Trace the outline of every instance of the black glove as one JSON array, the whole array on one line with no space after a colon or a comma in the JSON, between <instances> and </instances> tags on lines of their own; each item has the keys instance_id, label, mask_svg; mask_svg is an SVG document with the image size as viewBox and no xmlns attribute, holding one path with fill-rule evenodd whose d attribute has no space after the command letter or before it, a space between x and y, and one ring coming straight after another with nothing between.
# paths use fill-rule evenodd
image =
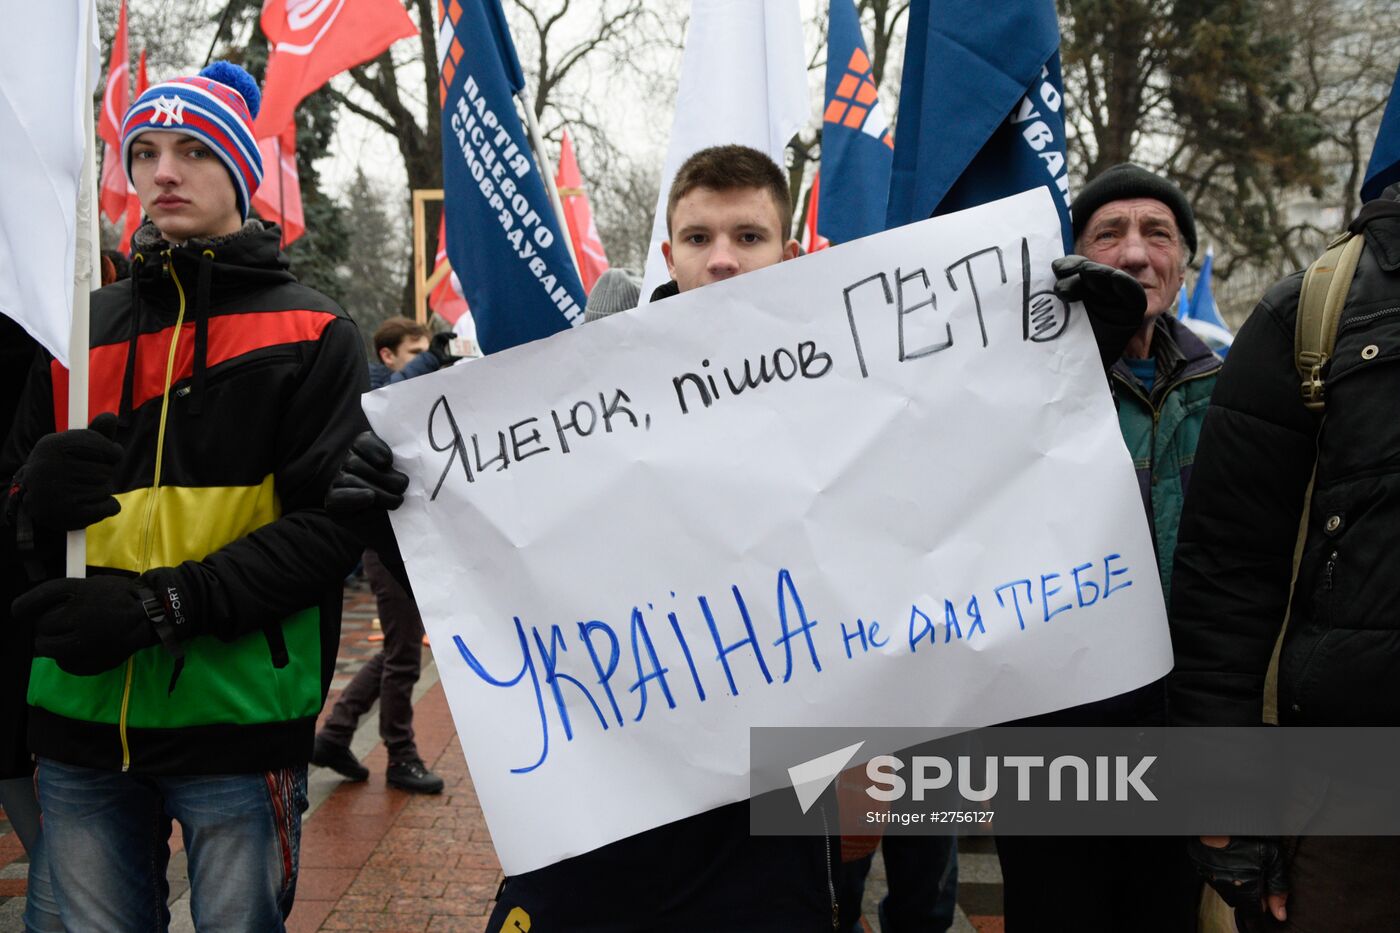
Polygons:
<instances>
[{"instance_id":1,"label":"black glove","mask_svg":"<svg viewBox=\"0 0 1400 933\"><path fill-rule=\"evenodd\" d=\"M35 655L53 658L68 674L87 676L99 674L118 666L138 650L160 643L161 638L154 620L163 616L162 603L141 579L132 577L98 576L84 579L58 579L45 582L17 598L11 606L15 621L33 624Z\"/></svg>"},{"instance_id":2,"label":"black glove","mask_svg":"<svg viewBox=\"0 0 1400 933\"><path fill-rule=\"evenodd\" d=\"M431 339L428 351L437 358L441 366L449 366L462 358L453 354L451 350L451 344L458 336L452 332L441 332L434 335Z\"/></svg>"},{"instance_id":3,"label":"black glove","mask_svg":"<svg viewBox=\"0 0 1400 933\"><path fill-rule=\"evenodd\" d=\"M397 509L401 505L409 480L406 474L393 469L392 449L372 431L364 431L355 438L327 493L325 504L327 513L338 519L361 518L364 513Z\"/></svg>"},{"instance_id":4,"label":"black glove","mask_svg":"<svg viewBox=\"0 0 1400 933\"><path fill-rule=\"evenodd\" d=\"M1056 277L1054 293L1067 302L1082 302L1091 324L1103 363L1107 367L1120 357L1128 341L1140 328L1147 308L1147 297L1142 285L1128 273L1078 255L1069 255L1053 261L1052 268Z\"/></svg>"},{"instance_id":5,"label":"black glove","mask_svg":"<svg viewBox=\"0 0 1400 933\"><path fill-rule=\"evenodd\" d=\"M1288 889L1284 853L1275 840L1262 837L1231 837L1224 847L1210 847L1194 836L1188 844L1189 854L1197 870L1230 907L1255 915L1262 912L1266 894L1285 894Z\"/></svg>"},{"instance_id":6,"label":"black glove","mask_svg":"<svg viewBox=\"0 0 1400 933\"><path fill-rule=\"evenodd\" d=\"M120 505L113 495L112 476L124 450L114 440L118 420L112 413L98 415L89 429L75 429L46 435L37 441L25 463L14 475L8 509L23 508L37 526L59 531L81 529L120 512Z\"/></svg>"}]
</instances>

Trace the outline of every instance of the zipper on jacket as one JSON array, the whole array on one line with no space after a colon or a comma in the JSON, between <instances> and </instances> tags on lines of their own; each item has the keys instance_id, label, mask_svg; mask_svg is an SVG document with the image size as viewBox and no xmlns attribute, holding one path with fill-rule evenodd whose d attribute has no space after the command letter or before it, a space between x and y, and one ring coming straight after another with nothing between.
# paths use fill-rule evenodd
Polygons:
<instances>
[{"instance_id":1,"label":"zipper on jacket","mask_svg":"<svg viewBox=\"0 0 1400 933\"><path fill-rule=\"evenodd\" d=\"M833 867L831 839L824 805L820 808L823 824L823 839L825 848L826 870L826 877L831 906L832 931L839 931L839 903L836 892Z\"/></svg>"},{"instance_id":2,"label":"zipper on jacket","mask_svg":"<svg viewBox=\"0 0 1400 933\"><path fill-rule=\"evenodd\" d=\"M1383 309L1363 315L1355 316L1343 322L1338 331L1339 334L1343 333L1358 326L1363 325L1377 319L1400 311L1400 306L1396 306Z\"/></svg>"},{"instance_id":3,"label":"zipper on jacket","mask_svg":"<svg viewBox=\"0 0 1400 933\"><path fill-rule=\"evenodd\" d=\"M1324 577L1324 585L1326 590L1330 592L1333 588L1334 574L1335 569L1339 555L1339 551L1333 550L1329 556L1328 560L1325 566Z\"/></svg>"},{"instance_id":4,"label":"zipper on jacket","mask_svg":"<svg viewBox=\"0 0 1400 933\"><path fill-rule=\"evenodd\" d=\"M1159 425L1161 410L1160 406L1154 403L1149 396L1142 391L1140 385L1134 380L1129 380L1117 373L1110 373L1121 383L1138 399L1145 403L1152 415L1155 441L1155 428ZM1160 395L1164 401L1172 391L1188 383L1219 374L1219 366L1211 371L1200 373L1169 383ZM1155 455L1155 448L1151 453ZM1150 463L1152 458L1150 453Z\"/></svg>"},{"instance_id":5,"label":"zipper on jacket","mask_svg":"<svg viewBox=\"0 0 1400 933\"><path fill-rule=\"evenodd\" d=\"M176 353L186 308L186 300L182 285L175 271L173 258L168 250L165 255L165 268L176 286L179 302L176 322L171 332L163 389L161 411L158 428L155 462L151 491L147 503L139 572L143 573L150 569L153 536L152 531L161 479L163 449ZM128 771L130 766L130 752L127 731L127 719L134 672L134 656L127 659L124 685L119 717L119 733L122 751L122 772Z\"/></svg>"},{"instance_id":6,"label":"zipper on jacket","mask_svg":"<svg viewBox=\"0 0 1400 933\"><path fill-rule=\"evenodd\" d=\"M1141 391L1141 386L1134 380L1129 380L1117 373L1110 372L1110 386L1114 377L1135 397L1145 403L1152 416L1152 433L1148 446L1148 487L1147 518L1155 556L1159 561L1157 532L1152 489L1155 485L1156 471L1155 459L1157 435L1160 421L1161 407L1153 403L1149 395ZM1197 374L1169 383L1160 396L1164 401L1172 391L1187 383L1218 374L1220 370L1218 366L1209 371Z\"/></svg>"}]
</instances>

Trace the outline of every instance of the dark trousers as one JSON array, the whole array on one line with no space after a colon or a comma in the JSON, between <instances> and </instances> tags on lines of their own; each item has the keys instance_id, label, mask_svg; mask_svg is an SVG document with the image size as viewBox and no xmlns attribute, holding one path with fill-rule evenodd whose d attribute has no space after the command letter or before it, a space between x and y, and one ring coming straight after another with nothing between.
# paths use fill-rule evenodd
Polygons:
<instances>
[{"instance_id":1,"label":"dark trousers","mask_svg":"<svg viewBox=\"0 0 1400 933\"><path fill-rule=\"evenodd\" d=\"M879 908L880 929L885 933L940 933L949 929L955 918L957 903L957 838L952 836L926 836L887 834L881 841L888 891ZM873 860L873 854L843 865L838 892L840 915L838 926L841 931L859 931L865 882Z\"/></svg>"},{"instance_id":2,"label":"dark trousers","mask_svg":"<svg viewBox=\"0 0 1400 933\"><path fill-rule=\"evenodd\" d=\"M386 570L375 552L367 550L364 554L365 574L376 597L383 637L382 649L355 676L340 696L321 730L321 736L332 743L348 746L361 717L379 700L379 731L392 764L418 758L413 729L412 691L420 675L424 628L416 603Z\"/></svg>"},{"instance_id":3,"label":"dark trousers","mask_svg":"<svg viewBox=\"0 0 1400 933\"><path fill-rule=\"evenodd\" d=\"M1400 874L1400 837L1304 837L1289 840L1286 844L1289 854L1288 874L1289 892L1286 904L1287 922L1281 923L1259 914L1236 911L1237 927L1247 933L1349 933L1353 931L1391 931L1400 929L1400 899L1394 890Z\"/></svg>"},{"instance_id":4,"label":"dark trousers","mask_svg":"<svg viewBox=\"0 0 1400 933\"><path fill-rule=\"evenodd\" d=\"M1005 929L1008 933L1115 933L1195 933L1201 883L1187 855L1185 839L1176 837L1028 837L998 836L996 842L1003 878Z\"/></svg>"}]
</instances>

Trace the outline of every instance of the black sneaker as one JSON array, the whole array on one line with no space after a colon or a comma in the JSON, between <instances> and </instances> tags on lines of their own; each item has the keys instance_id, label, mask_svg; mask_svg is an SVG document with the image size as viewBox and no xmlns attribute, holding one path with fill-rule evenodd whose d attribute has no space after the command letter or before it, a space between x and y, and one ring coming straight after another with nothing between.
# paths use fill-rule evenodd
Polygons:
<instances>
[{"instance_id":1,"label":"black sneaker","mask_svg":"<svg viewBox=\"0 0 1400 933\"><path fill-rule=\"evenodd\" d=\"M330 768L351 782L362 782L368 779L369 771L355 756L347 746L337 744L327 740L318 735L315 739L311 763L323 767Z\"/></svg>"},{"instance_id":2,"label":"black sneaker","mask_svg":"<svg viewBox=\"0 0 1400 933\"><path fill-rule=\"evenodd\" d=\"M400 762L391 762L386 771L386 782L390 785L413 793L430 794L438 794L445 788L443 779L429 770L421 759L415 758Z\"/></svg>"}]
</instances>

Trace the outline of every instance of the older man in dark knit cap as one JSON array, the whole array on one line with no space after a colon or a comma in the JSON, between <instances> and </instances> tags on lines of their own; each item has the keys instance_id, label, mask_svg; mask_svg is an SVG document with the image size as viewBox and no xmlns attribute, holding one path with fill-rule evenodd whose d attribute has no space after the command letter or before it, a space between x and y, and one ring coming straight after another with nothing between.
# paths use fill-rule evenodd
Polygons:
<instances>
[{"instance_id":1,"label":"older man in dark knit cap","mask_svg":"<svg viewBox=\"0 0 1400 933\"><path fill-rule=\"evenodd\" d=\"M1146 316L1120 349L1099 341L1125 442L1132 456L1154 540L1164 595L1168 595L1178 526L1199 435L1221 360L1170 313L1198 242L1191 208L1181 190L1167 179L1126 162L1106 170L1084 187L1071 206L1076 253L1054 264L1061 293L1073 299L1109 285L1104 266L1128 273L1147 295ZM998 838L1004 878L1007 931L1129 930L1192 931L1199 885L1180 839L1164 838ZM1165 725L1165 684L1160 680L1126 694L1034 719L1027 723L1060 726ZM1065 896L1087 884L1097 893L1083 899Z\"/></svg>"}]
</instances>

